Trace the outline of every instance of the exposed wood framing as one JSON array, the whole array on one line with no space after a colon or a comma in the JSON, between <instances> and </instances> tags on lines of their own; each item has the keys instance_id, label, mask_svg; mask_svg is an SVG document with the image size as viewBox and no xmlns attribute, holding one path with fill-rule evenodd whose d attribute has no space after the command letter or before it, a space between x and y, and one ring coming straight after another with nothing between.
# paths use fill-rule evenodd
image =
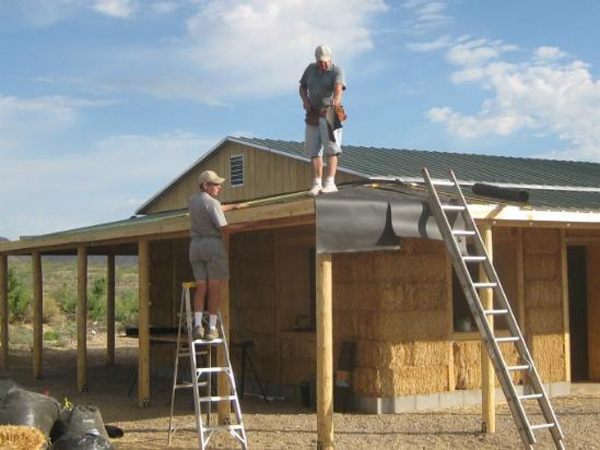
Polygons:
<instances>
[{"instance_id":1,"label":"exposed wood framing","mask_svg":"<svg viewBox=\"0 0 600 450\"><path fill-rule=\"evenodd\" d=\"M597 228L600 221L600 213L594 212L577 212L553 210L549 211L532 210L510 205L478 204L469 204L469 210L473 217L479 221L487 220L492 221L493 226L527 226L561 228L565 227L582 228Z\"/></svg>"},{"instance_id":2,"label":"exposed wood framing","mask_svg":"<svg viewBox=\"0 0 600 450\"><path fill-rule=\"evenodd\" d=\"M77 289L78 294L77 317L77 388L80 392L87 391L87 334L87 250L85 246L79 245L77 249L78 276Z\"/></svg>"},{"instance_id":3,"label":"exposed wood framing","mask_svg":"<svg viewBox=\"0 0 600 450\"><path fill-rule=\"evenodd\" d=\"M495 374L493 365L482 339L481 344L481 373L482 395L482 409L483 431L487 433L495 433L496 426L495 413ZM493 251L492 228L489 224L485 224L479 227L490 262L493 262ZM488 310L493 309L493 290L490 288L481 290L480 297L483 309ZM480 266L480 282L489 282L482 266ZM487 319L493 333L494 326L493 315L489 315Z\"/></svg>"},{"instance_id":4,"label":"exposed wood framing","mask_svg":"<svg viewBox=\"0 0 600 450\"><path fill-rule=\"evenodd\" d=\"M521 330L523 335L525 335L525 323L526 325L525 316L526 312L525 303L525 297L524 258L523 235L523 228L517 228L517 252L516 256L517 274L517 288L519 320L519 327ZM526 341L527 337L525 337Z\"/></svg>"},{"instance_id":5,"label":"exposed wood framing","mask_svg":"<svg viewBox=\"0 0 600 450\"><path fill-rule=\"evenodd\" d=\"M447 325L447 339L450 343L449 348L448 371L448 381L449 391L455 391L456 386L454 366L454 354L453 343L454 325L453 302L453 272L452 261L449 253L446 251L444 252L445 258L446 297L447 299L446 303Z\"/></svg>"},{"instance_id":6,"label":"exposed wood framing","mask_svg":"<svg viewBox=\"0 0 600 450\"><path fill-rule=\"evenodd\" d=\"M9 363L9 337L8 328L9 324L8 291L8 257L4 254L0 254L0 336L0 365L2 369L8 369Z\"/></svg>"},{"instance_id":7,"label":"exposed wood framing","mask_svg":"<svg viewBox=\"0 0 600 450\"><path fill-rule=\"evenodd\" d=\"M567 257L567 251L566 234L564 229L560 229L560 236L561 268L562 299L563 311L564 348L565 358L565 379L567 382L571 382L571 363L570 340L570 327L569 304L568 266Z\"/></svg>"},{"instance_id":8,"label":"exposed wood framing","mask_svg":"<svg viewBox=\"0 0 600 450\"><path fill-rule=\"evenodd\" d=\"M226 342L230 345L230 298L229 281L223 281L221 284L221 302L220 309L225 337ZM230 402L218 402L218 420L221 425L229 422L231 413ZM224 396L230 395L230 383L225 374L221 373L218 377L218 396ZM219 367L226 367L226 355L223 346L219 346L217 353L217 363ZM230 238L229 234L223 234L223 243L225 248L226 254L229 254L230 242Z\"/></svg>"},{"instance_id":9,"label":"exposed wood framing","mask_svg":"<svg viewBox=\"0 0 600 450\"><path fill-rule=\"evenodd\" d=\"M33 252L31 256L32 267L33 309L33 371L34 379L40 379L42 375L43 345L43 281L41 256L39 252Z\"/></svg>"},{"instance_id":10,"label":"exposed wood framing","mask_svg":"<svg viewBox=\"0 0 600 450\"><path fill-rule=\"evenodd\" d=\"M107 256L107 323L106 327L107 331L107 347L106 362L107 366L112 366L115 362L115 256L111 254Z\"/></svg>"},{"instance_id":11,"label":"exposed wood framing","mask_svg":"<svg viewBox=\"0 0 600 450\"><path fill-rule=\"evenodd\" d=\"M139 349L138 372L138 407L149 407L150 393L150 341L149 337L150 317L150 250L149 241L145 239L140 239L139 244Z\"/></svg>"},{"instance_id":12,"label":"exposed wood framing","mask_svg":"<svg viewBox=\"0 0 600 450\"><path fill-rule=\"evenodd\" d=\"M333 436L333 348L332 325L332 254L317 254L316 274L317 300L316 316L317 338L317 448L324 450L330 450L334 449Z\"/></svg>"}]
</instances>

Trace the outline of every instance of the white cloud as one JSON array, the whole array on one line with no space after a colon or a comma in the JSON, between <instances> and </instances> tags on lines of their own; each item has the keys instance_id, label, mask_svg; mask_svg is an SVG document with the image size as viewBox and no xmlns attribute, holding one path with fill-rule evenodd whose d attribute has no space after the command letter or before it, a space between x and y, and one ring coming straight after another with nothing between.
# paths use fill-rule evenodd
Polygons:
<instances>
[{"instance_id":1,"label":"white cloud","mask_svg":"<svg viewBox=\"0 0 600 450\"><path fill-rule=\"evenodd\" d=\"M427 52L441 49L446 48L455 43L449 35L444 35L434 40L427 42L412 42L407 44L407 48L412 51L417 52Z\"/></svg>"},{"instance_id":2,"label":"white cloud","mask_svg":"<svg viewBox=\"0 0 600 450\"><path fill-rule=\"evenodd\" d=\"M454 22L454 18L446 12L448 6L446 0L407 0L402 5L413 12L414 18L407 23L407 27L414 34L420 35L428 33L449 25Z\"/></svg>"},{"instance_id":3,"label":"white cloud","mask_svg":"<svg viewBox=\"0 0 600 450\"><path fill-rule=\"evenodd\" d=\"M125 18L131 17L139 10L139 6L136 0L94 0L93 9L101 13L112 17Z\"/></svg>"},{"instance_id":4,"label":"white cloud","mask_svg":"<svg viewBox=\"0 0 600 450\"><path fill-rule=\"evenodd\" d=\"M470 115L456 111L447 106L431 108L427 115L430 120L444 124L451 134L464 139L481 138L488 135L508 136L520 131L555 136L569 146L569 150L561 153L562 157L600 160L600 104L600 81L593 77L587 64L581 61L558 62L567 55L556 47L539 47L528 61L517 63L509 63L503 60L504 54L517 49L498 41L476 40L453 46L446 54L447 61L459 68L452 76L454 83L472 83L492 92L492 96L484 101L476 114Z\"/></svg>"}]
</instances>

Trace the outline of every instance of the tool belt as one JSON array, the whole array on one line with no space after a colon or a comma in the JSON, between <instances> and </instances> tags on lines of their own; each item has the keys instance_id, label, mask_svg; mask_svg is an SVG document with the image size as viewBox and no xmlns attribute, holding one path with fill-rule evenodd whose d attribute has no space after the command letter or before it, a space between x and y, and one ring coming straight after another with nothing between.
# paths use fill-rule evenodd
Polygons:
<instances>
[{"instance_id":1,"label":"tool belt","mask_svg":"<svg viewBox=\"0 0 600 450\"><path fill-rule=\"evenodd\" d=\"M311 111L306 113L305 122L310 125L315 125L315 126L319 124L319 118L327 116L328 109L333 107L331 107L327 107ZM340 122L343 122L348 118L342 105L338 105L333 108L335 114Z\"/></svg>"}]
</instances>

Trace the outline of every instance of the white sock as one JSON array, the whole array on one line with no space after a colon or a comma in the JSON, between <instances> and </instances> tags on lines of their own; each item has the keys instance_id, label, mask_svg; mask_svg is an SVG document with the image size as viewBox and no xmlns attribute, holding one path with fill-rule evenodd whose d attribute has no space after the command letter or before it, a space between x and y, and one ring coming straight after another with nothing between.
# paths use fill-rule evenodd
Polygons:
<instances>
[{"instance_id":1,"label":"white sock","mask_svg":"<svg viewBox=\"0 0 600 450\"><path fill-rule=\"evenodd\" d=\"M201 326L202 324L202 312L196 312L194 313L195 325L197 326Z\"/></svg>"},{"instance_id":2,"label":"white sock","mask_svg":"<svg viewBox=\"0 0 600 450\"><path fill-rule=\"evenodd\" d=\"M212 313L209 317L209 325L210 329L214 329L216 328L217 316L218 315L214 315Z\"/></svg>"},{"instance_id":3,"label":"white sock","mask_svg":"<svg viewBox=\"0 0 600 450\"><path fill-rule=\"evenodd\" d=\"M334 177L332 176L328 176L325 181L325 185L334 185L335 183Z\"/></svg>"},{"instance_id":4,"label":"white sock","mask_svg":"<svg viewBox=\"0 0 600 450\"><path fill-rule=\"evenodd\" d=\"M320 186L322 185L322 179L320 178L315 177L313 183L313 185Z\"/></svg>"}]
</instances>

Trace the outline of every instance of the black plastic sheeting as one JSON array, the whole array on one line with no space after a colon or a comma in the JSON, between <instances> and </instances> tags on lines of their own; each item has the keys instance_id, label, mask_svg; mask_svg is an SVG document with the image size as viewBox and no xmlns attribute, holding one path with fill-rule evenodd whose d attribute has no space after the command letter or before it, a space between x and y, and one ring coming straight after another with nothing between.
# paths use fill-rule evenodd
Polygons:
<instances>
[{"instance_id":1,"label":"black plastic sheeting","mask_svg":"<svg viewBox=\"0 0 600 450\"><path fill-rule=\"evenodd\" d=\"M96 406L90 405L77 405L70 409L64 409L60 411L60 419L57 423L52 433L54 438L53 449L58 450L111 450L113 447L109 439L100 411Z\"/></svg>"},{"instance_id":2,"label":"black plastic sheeting","mask_svg":"<svg viewBox=\"0 0 600 450\"><path fill-rule=\"evenodd\" d=\"M481 183L475 183L471 188L473 193L477 195L498 199L524 203L529 202L529 194L526 190L502 187Z\"/></svg>"},{"instance_id":3,"label":"black plastic sheeting","mask_svg":"<svg viewBox=\"0 0 600 450\"><path fill-rule=\"evenodd\" d=\"M433 239L442 240L435 218L431 212L428 202L415 196L392 190L361 187L343 189L335 193L319 195L316 199L316 245L318 253L352 252L400 249L402 237ZM452 227L461 229L462 220L458 214L448 214Z\"/></svg>"},{"instance_id":4,"label":"black plastic sheeting","mask_svg":"<svg viewBox=\"0 0 600 450\"><path fill-rule=\"evenodd\" d=\"M60 406L59 402L52 397L18 388L13 388L7 392L0 405L0 425L18 425L34 427L38 428L47 437L59 416Z\"/></svg>"}]
</instances>

